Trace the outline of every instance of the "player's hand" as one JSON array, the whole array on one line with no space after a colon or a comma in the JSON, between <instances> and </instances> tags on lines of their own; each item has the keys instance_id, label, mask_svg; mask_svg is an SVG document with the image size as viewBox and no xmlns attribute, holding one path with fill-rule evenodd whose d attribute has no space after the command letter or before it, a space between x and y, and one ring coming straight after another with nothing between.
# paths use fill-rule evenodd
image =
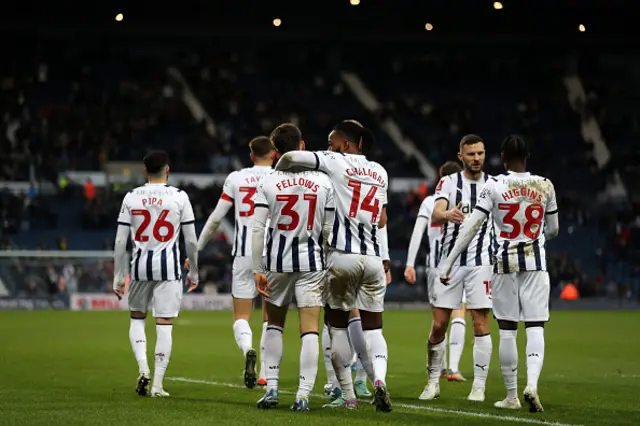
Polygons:
<instances>
[{"instance_id":1,"label":"player's hand","mask_svg":"<svg viewBox=\"0 0 640 426\"><path fill-rule=\"evenodd\" d=\"M115 279L113 285L113 293L117 296L118 300L122 300L122 298L124 295L124 290L125 284L124 280L120 279Z\"/></svg>"},{"instance_id":2,"label":"player's hand","mask_svg":"<svg viewBox=\"0 0 640 426\"><path fill-rule=\"evenodd\" d=\"M387 285L391 283L392 279L391 273L390 270L386 272L386 283Z\"/></svg>"},{"instance_id":3,"label":"player's hand","mask_svg":"<svg viewBox=\"0 0 640 426\"><path fill-rule=\"evenodd\" d=\"M197 280L192 279L188 274L187 277L185 281L185 287L188 287L187 292L188 293L189 293L195 290L198 286L198 280L196 279Z\"/></svg>"},{"instance_id":4,"label":"player's hand","mask_svg":"<svg viewBox=\"0 0 640 426\"><path fill-rule=\"evenodd\" d=\"M124 292L122 288L118 288L120 289L113 289L113 293L117 296L118 300L122 300L122 298L124 294Z\"/></svg>"},{"instance_id":5,"label":"player's hand","mask_svg":"<svg viewBox=\"0 0 640 426\"><path fill-rule=\"evenodd\" d=\"M389 272L390 268L390 260L383 260L383 265L385 273Z\"/></svg>"},{"instance_id":6,"label":"player's hand","mask_svg":"<svg viewBox=\"0 0 640 426\"><path fill-rule=\"evenodd\" d=\"M407 266L404 272L404 276L406 281L411 284L415 284L416 280L416 272L415 268L411 266Z\"/></svg>"},{"instance_id":7,"label":"player's hand","mask_svg":"<svg viewBox=\"0 0 640 426\"><path fill-rule=\"evenodd\" d=\"M445 216L448 221L453 223L458 224L462 223L464 221L465 217L464 213L461 211L462 203L461 201L456 207L447 211L446 212Z\"/></svg>"},{"instance_id":8,"label":"player's hand","mask_svg":"<svg viewBox=\"0 0 640 426\"><path fill-rule=\"evenodd\" d=\"M187 258L186 257L184 264L184 269L187 271L191 270L190 269L190 260Z\"/></svg>"},{"instance_id":9,"label":"player's hand","mask_svg":"<svg viewBox=\"0 0 640 426\"><path fill-rule=\"evenodd\" d=\"M444 270L440 272L440 282L444 285L449 285L450 275L450 268L447 269L449 270Z\"/></svg>"},{"instance_id":10,"label":"player's hand","mask_svg":"<svg viewBox=\"0 0 640 426\"><path fill-rule=\"evenodd\" d=\"M256 288L259 293L265 297L269 298L271 297L267 290L271 291L271 287L269 286L267 278L265 274L261 273L254 273L254 277L256 285Z\"/></svg>"}]
</instances>

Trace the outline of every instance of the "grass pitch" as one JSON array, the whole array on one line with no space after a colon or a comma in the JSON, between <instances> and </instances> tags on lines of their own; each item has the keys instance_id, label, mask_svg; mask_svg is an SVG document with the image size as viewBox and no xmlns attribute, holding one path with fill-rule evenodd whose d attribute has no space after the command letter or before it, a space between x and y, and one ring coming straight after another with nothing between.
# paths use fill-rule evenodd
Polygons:
<instances>
[{"instance_id":1,"label":"grass pitch","mask_svg":"<svg viewBox=\"0 0 640 426\"><path fill-rule=\"evenodd\" d=\"M487 388L487 400L483 404L465 401L472 383L441 383L441 399L427 403L417 399L425 383L425 343L430 323L430 312L389 311L385 315L385 333L389 348L388 385L394 405L393 413L376 413L373 407L364 402L358 411L346 412L323 409L322 386L326 381L322 357L310 413L291 413L288 409L298 382L299 342L296 311L290 312L285 334L285 351L281 373L281 405L279 409L266 411L256 409L255 403L262 395L262 389L249 390L242 387L243 358L234 341L231 312L183 312L174 327L174 347L164 386L172 396L166 399L140 398L134 392L138 369L128 342L128 316L126 312L17 311L0 313L0 425L129 425L152 424L181 425L247 425L284 424L325 425L346 421L351 425L451 425L552 424L559 425L640 425L640 312L554 312L546 330L546 356L539 390L546 413L532 414L526 410L506 411L493 408L493 402L505 396L498 360L497 326L493 323L494 348ZM468 379L472 378L472 332L469 325L461 369ZM525 383L524 331L521 327L518 338L520 360L519 393ZM147 324L149 359L152 364L156 330L149 319ZM254 346L258 346L260 335L259 315L257 311L253 322Z\"/></svg>"}]
</instances>

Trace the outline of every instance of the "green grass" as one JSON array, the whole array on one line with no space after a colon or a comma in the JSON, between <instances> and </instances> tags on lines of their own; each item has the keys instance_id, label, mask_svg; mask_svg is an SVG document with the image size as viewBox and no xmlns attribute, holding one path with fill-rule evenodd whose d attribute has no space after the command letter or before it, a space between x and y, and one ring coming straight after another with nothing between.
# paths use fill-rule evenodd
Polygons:
<instances>
[{"instance_id":1,"label":"green grass","mask_svg":"<svg viewBox=\"0 0 640 426\"><path fill-rule=\"evenodd\" d=\"M494 329L494 348L487 388L487 402L478 404L465 401L471 383L441 383L441 399L428 403L416 399L425 384L425 341L430 324L429 312L386 312L385 333L389 348L388 384L395 407L391 414L376 413L372 406L365 404L356 412L333 412L321 408L324 398L311 398L312 412L291 414L288 410L293 395L281 394L281 408L265 412L256 409L255 404L263 391L242 389L243 358L234 341L230 312L183 312L174 329L174 346L167 379L179 377L201 382L165 380L165 388L173 395L167 399L140 398L133 392L138 369L128 342L128 315L124 312L37 311L33 312L0 312L0 425L106 424L131 425L145 424L192 425L208 424L261 425L274 421L279 424L324 425L346 420L352 425L398 424L423 426L427 424L452 425L524 424L609 425L640 425L640 314L633 312L555 312L547 327L545 363L540 386L540 396L547 412L531 415L525 410L504 412L493 408L493 402L505 396L498 361L498 340ZM291 312L285 336L285 352L281 374L281 389L292 391L297 387L299 342L295 312ZM461 364L462 373L472 378L472 332L468 330L465 350ZM520 393L525 381L524 332L519 333ZM320 394L326 378L322 361L314 393ZM150 354L155 343L155 329L149 321L147 328ZM254 320L254 346L258 345L260 329L258 314Z\"/></svg>"}]
</instances>

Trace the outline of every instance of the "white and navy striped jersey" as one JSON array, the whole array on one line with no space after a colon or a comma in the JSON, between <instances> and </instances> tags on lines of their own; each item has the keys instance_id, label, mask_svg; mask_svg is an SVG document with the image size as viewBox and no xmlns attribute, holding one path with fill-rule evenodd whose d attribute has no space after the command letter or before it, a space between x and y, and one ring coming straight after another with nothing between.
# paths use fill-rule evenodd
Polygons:
<instances>
[{"instance_id":1,"label":"white and navy striped jersey","mask_svg":"<svg viewBox=\"0 0 640 426\"><path fill-rule=\"evenodd\" d=\"M130 191L124 198L118 220L118 225L130 226L133 245L133 250L131 262L131 279L137 281L158 281L177 280L181 279L179 240L181 225L194 223L194 214L188 195L180 189L164 184L146 184Z\"/></svg>"},{"instance_id":2,"label":"white and navy striped jersey","mask_svg":"<svg viewBox=\"0 0 640 426\"><path fill-rule=\"evenodd\" d=\"M441 240L443 232L443 225L432 225L431 218L435 202L435 195L429 195L424 199L419 208L418 217L424 217L427 221L427 229L426 233L428 241L427 242L427 249L426 266L429 268L436 268L440 259L441 249Z\"/></svg>"},{"instance_id":3,"label":"white and navy striped jersey","mask_svg":"<svg viewBox=\"0 0 640 426\"><path fill-rule=\"evenodd\" d=\"M263 177L272 172L273 168L266 166L254 166L233 172L226 178L223 189L222 199L234 203L235 217L235 225L234 240L232 248L232 256L251 257L251 238L250 233L253 226L253 218L255 206L255 196L259 182Z\"/></svg>"},{"instance_id":4,"label":"white and navy striped jersey","mask_svg":"<svg viewBox=\"0 0 640 426\"><path fill-rule=\"evenodd\" d=\"M262 179L255 197L256 208L268 208L271 219L267 232L266 253L266 270L273 272L312 272L325 270L324 244L322 233L325 215L325 211L334 209L334 194L330 178L326 174L315 171L306 171L297 173L280 171L275 171Z\"/></svg>"},{"instance_id":5,"label":"white and navy striped jersey","mask_svg":"<svg viewBox=\"0 0 640 426\"><path fill-rule=\"evenodd\" d=\"M368 160L362 155L348 154L326 151L314 152L316 160L316 169L328 174L333 184L335 195L336 212L331 236L328 243L330 247L344 252L376 256L381 257L380 242L377 236L379 219L383 208L387 203L388 179L387 171L379 164Z\"/></svg>"},{"instance_id":6,"label":"white and navy striped jersey","mask_svg":"<svg viewBox=\"0 0 640 426\"><path fill-rule=\"evenodd\" d=\"M435 197L435 204L440 200L447 200L449 210L462 202L461 210L465 215L465 220L469 218L476 205L479 194L490 176L485 173L476 181L466 178L462 171L442 178L436 188ZM464 266L485 266L494 264L494 248L495 240L491 218L487 218L466 250L464 250L456 261L455 265ZM443 232L441 240L441 247L440 260L453 250L456 241L464 225L449 222L443 225Z\"/></svg>"},{"instance_id":7,"label":"white and navy striped jersey","mask_svg":"<svg viewBox=\"0 0 640 426\"><path fill-rule=\"evenodd\" d=\"M553 184L546 178L528 173L518 173L510 172L490 179L485 186L480 195L476 208L491 216L497 229L497 245L498 249L494 271L498 273L507 273L523 271L546 271L545 236L543 231L545 215L557 214L557 202Z\"/></svg>"}]
</instances>

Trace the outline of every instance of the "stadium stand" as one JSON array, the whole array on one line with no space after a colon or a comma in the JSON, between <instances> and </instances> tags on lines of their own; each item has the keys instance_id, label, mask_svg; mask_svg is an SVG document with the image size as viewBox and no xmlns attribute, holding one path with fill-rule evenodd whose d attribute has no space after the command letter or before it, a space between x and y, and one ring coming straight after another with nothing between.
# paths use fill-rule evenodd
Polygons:
<instances>
[{"instance_id":1,"label":"stadium stand","mask_svg":"<svg viewBox=\"0 0 640 426\"><path fill-rule=\"evenodd\" d=\"M331 125L345 117L356 117L373 127L380 143L373 157L387 167L392 178L424 178L417 160L404 154L382 123L392 118L434 167L456 155L458 139L467 132L480 133L488 143L487 170L496 174L502 171L495 151L504 133L521 132L535 143L531 168L555 181L561 207L562 236L551 245L551 276L557 294L562 282L574 282L583 296L613 294L628 297L638 295L638 252L630 242L639 238L636 215L605 217L587 206L595 194L605 190L610 168L600 169L580 132L580 116L572 110L563 81L567 65L565 54L546 54L544 62L535 55L523 56L513 49L433 48L427 52L412 45L400 50L381 47L375 51L379 66L367 68L365 55L351 49L324 50L292 44L290 54L281 55L275 47L236 45L231 49L215 48L201 42L184 46L119 42L102 44L98 50L75 44L72 50L61 40L30 39L31 49L15 48L12 62L3 65L0 98L3 117L0 146L3 157L0 180L23 185L4 185L0 197L1 248L60 249L111 249L116 215L126 184L108 187L71 178L72 171L103 170L110 161L138 161L149 147L165 148L171 156L173 171L224 174L249 161L246 142L256 134L266 134L281 121L293 121L302 127L309 149L324 149ZM426 188L415 185L413 190L392 193L389 206L394 283L389 290L396 299L426 297L424 286L410 287L401 281L411 228ZM585 74L599 96L588 105L599 119L608 140L623 140L622 145L611 144L612 151L624 156L635 131L633 115L627 116L615 90L599 91L596 80ZM222 234L208 250L204 260L206 276L221 291L228 291L229 249ZM200 186L182 186L190 194L200 227L220 195L220 185ZM367 90L378 98L381 108L373 112L363 104L357 90ZM209 120L194 118L194 104L201 106ZM345 80L346 71L363 84L358 89ZM633 179L632 168L623 173L626 183ZM95 288L81 279L78 289ZM42 270L40 282L46 283L47 270ZM185 100L185 91L194 95L191 103Z\"/></svg>"}]
</instances>

